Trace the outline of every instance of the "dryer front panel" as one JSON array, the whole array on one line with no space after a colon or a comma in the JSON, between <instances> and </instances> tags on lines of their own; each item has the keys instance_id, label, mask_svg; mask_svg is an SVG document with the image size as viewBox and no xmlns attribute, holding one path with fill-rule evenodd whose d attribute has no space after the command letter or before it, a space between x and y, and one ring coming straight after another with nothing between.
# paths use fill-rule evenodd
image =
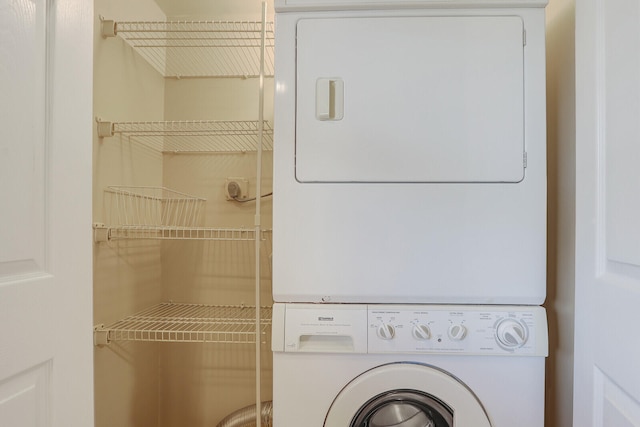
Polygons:
<instances>
[{"instance_id":1,"label":"dryer front panel","mask_svg":"<svg viewBox=\"0 0 640 427\"><path fill-rule=\"evenodd\" d=\"M300 302L542 304L546 294L546 170L544 10L526 8L469 10L453 8L442 11L359 11L280 13L276 18L276 59L274 128L273 297L276 302Z\"/></svg>"},{"instance_id":2,"label":"dryer front panel","mask_svg":"<svg viewBox=\"0 0 640 427\"><path fill-rule=\"evenodd\" d=\"M520 182L524 176L524 119L523 20L516 16L463 16L459 17L375 17L302 19L297 22L296 141L296 180L303 182Z\"/></svg>"}]
</instances>

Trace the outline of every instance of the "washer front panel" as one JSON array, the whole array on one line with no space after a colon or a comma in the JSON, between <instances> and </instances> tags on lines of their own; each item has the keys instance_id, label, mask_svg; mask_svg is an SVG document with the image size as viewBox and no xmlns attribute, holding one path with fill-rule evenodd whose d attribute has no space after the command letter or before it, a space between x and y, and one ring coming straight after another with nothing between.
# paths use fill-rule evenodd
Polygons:
<instances>
[{"instance_id":1,"label":"washer front panel","mask_svg":"<svg viewBox=\"0 0 640 427\"><path fill-rule=\"evenodd\" d=\"M348 427L370 400L384 393L411 390L433 396L451 409L455 427L541 427L544 422L544 375L547 350L547 331L545 310L541 307L522 306L420 305L286 304L275 303L273 307L272 338L274 423L279 426Z\"/></svg>"}]
</instances>

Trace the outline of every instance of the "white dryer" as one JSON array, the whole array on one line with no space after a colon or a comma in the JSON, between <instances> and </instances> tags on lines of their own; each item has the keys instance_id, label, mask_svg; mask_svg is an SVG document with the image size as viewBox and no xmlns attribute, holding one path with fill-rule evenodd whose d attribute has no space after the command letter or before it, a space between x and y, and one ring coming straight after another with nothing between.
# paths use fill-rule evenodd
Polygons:
<instances>
[{"instance_id":1,"label":"white dryer","mask_svg":"<svg viewBox=\"0 0 640 427\"><path fill-rule=\"evenodd\" d=\"M275 304L273 322L274 426L347 427L542 427L544 423L544 365L547 352L547 328L545 310L540 307L505 306L443 306L296 304Z\"/></svg>"},{"instance_id":2,"label":"white dryer","mask_svg":"<svg viewBox=\"0 0 640 427\"><path fill-rule=\"evenodd\" d=\"M276 15L273 267L273 298L280 302L541 304L546 296L546 170L544 0L460 0L438 1L358 0L275 0Z\"/></svg>"}]
</instances>

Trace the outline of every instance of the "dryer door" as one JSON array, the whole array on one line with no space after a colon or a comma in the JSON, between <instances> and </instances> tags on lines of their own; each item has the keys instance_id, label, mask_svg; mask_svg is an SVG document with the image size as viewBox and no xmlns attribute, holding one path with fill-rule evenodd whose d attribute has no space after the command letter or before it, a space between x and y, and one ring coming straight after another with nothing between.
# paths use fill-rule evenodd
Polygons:
<instances>
[{"instance_id":1,"label":"dryer door","mask_svg":"<svg viewBox=\"0 0 640 427\"><path fill-rule=\"evenodd\" d=\"M413 363L393 363L374 368L353 379L338 395L333 402L327 414L324 427L390 427L491 427L487 413L475 394L466 385L450 374L432 366Z\"/></svg>"},{"instance_id":2,"label":"dryer door","mask_svg":"<svg viewBox=\"0 0 640 427\"><path fill-rule=\"evenodd\" d=\"M523 20L516 16L482 16L432 17L372 17L299 19L296 30L296 177L299 182L414 182L419 183L520 182L524 177L524 58Z\"/></svg>"}]
</instances>

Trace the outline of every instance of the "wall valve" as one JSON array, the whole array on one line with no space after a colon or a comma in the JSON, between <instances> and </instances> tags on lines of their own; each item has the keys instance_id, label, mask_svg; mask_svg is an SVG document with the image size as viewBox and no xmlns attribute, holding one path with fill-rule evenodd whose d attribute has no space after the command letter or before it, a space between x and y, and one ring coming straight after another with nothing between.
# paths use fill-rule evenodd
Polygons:
<instances>
[{"instance_id":1,"label":"wall valve","mask_svg":"<svg viewBox=\"0 0 640 427\"><path fill-rule=\"evenodd\" d=\"M227 178L225 182L225 191L227 200L243 200L247 199L248 195L248 180L243 178Z\"/></svg>"}]
</instances>

